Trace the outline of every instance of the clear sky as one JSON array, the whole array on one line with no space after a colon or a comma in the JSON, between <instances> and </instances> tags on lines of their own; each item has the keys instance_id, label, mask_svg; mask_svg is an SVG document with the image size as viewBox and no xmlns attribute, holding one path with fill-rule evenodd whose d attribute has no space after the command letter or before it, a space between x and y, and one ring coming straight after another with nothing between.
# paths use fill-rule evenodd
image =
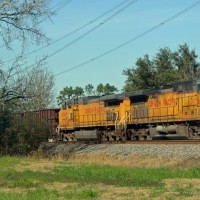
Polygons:
<instances>
[{"instance_id":1,"label":"clear sky","mask_svg":"<svg viewBox=\"0 0 200 200\"><path fill-rule=\"evenodd\" d=\"M59 9L56 15L52 17L52 21L45 21L40 25L43 31L50 37L52 42L91 22L88 26L65 38L54 44L28 56L28 60L31 64L34 58L46 55L51 55L47 60L47 65L49 69L55 75L56 91L58 92L66 86L80 86L84 88L89 83L95 86L100 83L108 83L116 86L120 91L124 84L126 77L122 75L123 69L133 67L137 58L142 57L147 54L152 58L157 53L159 48L168 47L172 50L176 50L180 44L187 43L191 49L195 49L200 57L200 4L199 4L171 21L160 26L156 29L138 38L137 37L175 15L196 2L198 0L140 0L134 1L128 0L119 7L98 20L97 18L125 0L71 0L51 0L52 7L56 6L60 2L71 2ZM134 39L126 45L113 52L82 66L70 71L65 71L71 68L78 66L111 50L132 39ZM12 52L2 48L0 49L6 60L13 58L15 54L19 53L14 47ZM130 2L134 3L117 14L116 12ZM34 46L29 48L26 52L30 52L41 47ZM63 50L58 52L54 55L55 52L63 47Z\"/></svg>"}]
</instances>

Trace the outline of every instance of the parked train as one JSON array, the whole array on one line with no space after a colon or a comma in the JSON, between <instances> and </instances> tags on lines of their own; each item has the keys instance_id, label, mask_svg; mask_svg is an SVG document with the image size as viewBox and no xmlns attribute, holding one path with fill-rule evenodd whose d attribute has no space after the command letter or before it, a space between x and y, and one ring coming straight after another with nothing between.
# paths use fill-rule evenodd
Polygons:
<instances>
[{"instance_id":1,"label":"parked train","mask_svg":"<svg viewBox=\"0 0 200 200\"><path fill-rule=\"evenodd\" d=\"M140 140L163 139L200 139L200 80L191 80L193 81L178 82L169 87L160 89L147 89L128 93L114 94L102 96L91 96L68 99L63 103L62 108L59 112L59 124L54 139L63 141L92 140L102 141L106 140L110 141L115 140Z\"/></svg>"}]
</instances>

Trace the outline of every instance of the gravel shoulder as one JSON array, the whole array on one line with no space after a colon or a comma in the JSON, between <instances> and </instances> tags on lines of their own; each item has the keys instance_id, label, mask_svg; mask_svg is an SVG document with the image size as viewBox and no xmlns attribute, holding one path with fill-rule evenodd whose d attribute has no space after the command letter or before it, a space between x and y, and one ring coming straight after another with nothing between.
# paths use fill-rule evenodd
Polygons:
<instances>
[{"instance_id":1,"label":"gravel shoulder","mask_svg":"<svg viewBox=\"0 0 200 200\"><path fill-rule=\"evenodd\" d=\"M138 155L153 156L165 158L184 159L199 159L200 157L200 145L198 144L159 144L157 145L153 144L147 145L149 144L88 144L53 144L49 143L51 144L42 144L39 149L40 150L44 152L45 154L50 155L62 154L63 156L74 153L75 154L106 154L117 157L123 157L133 155Z\"/></svg>"}]
</instances>

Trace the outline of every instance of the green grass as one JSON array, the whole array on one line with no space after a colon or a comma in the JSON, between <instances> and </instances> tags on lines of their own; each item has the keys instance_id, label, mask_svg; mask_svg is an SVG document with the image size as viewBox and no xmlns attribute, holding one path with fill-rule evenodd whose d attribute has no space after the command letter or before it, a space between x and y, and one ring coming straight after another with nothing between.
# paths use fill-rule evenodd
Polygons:
<instances>
[{"instance_id":1,"label":"green grass","mask_svg":"<svg viewBox=\"0 0 200 200\"><path fill-rule=\"evenodd\" d=\"M159 187L163 185L162 180L172 178L200 178L200 168L196 168L188 170L179 169L171 170L173 169L163 168L154 169L152 168L132 168L124 167L102 166L93 166L79 165L77 166L68 166L56 168L54 171L58 177L63 177L68 180L73 181L85 182L100 183L111 185L124 186L147 187Z\"/></svg>"},{"instance_id":2,"label":"green grass","mask_svg":"<svg viewBox=\"0 0 200 200\"><path fill-rule=\"evenodd\" d=\"M149 199L153 199L157 197L161 197L167 191L175 194L169 195L163 199L170 200L176 199L177 195L180 197L192 197L192 196L200 193L200 189L194 188L192 184L183 187L178 183L168 191L165 185L164 179L184 178L188 179L195 178L200 178L200 168L191 168L187 170L177 168L173 169L167 168L135 168L114 166L96 165L71 164L67 162L57 162L60 166L54 167L51 171L27 170L22 170L24 164L28 165L32 162L37 162L37 160L32 160L26 163L26 158L4 157L0 157L0 200L9 200L28 199L32 200L43 199L56 199L60 198L69 199L100 199L102 193L106 193L106 186L137 188L146 188L150 190ZM60 187L48 189L43 186L55 184L53 183L63 183L72 184L60 191ZM104 185L100 190L98 187L99 185ZM3 191L8 188L12 191ZM127 194L127 200L130 195L132 194ZM18 189L23 192L17 192ZM17 169L21 166L20 170ZM77 183L74 185L71 183Z\"/></svg>"},{"instance_id":3,"label":"green grass","mask_svg":"<svg viewBox=\"0 0 200 200\"><path fill-rule=\"evenodd\" d=\"M67 165L67 166L58 167L51 172L44 172L27 170L20 172L12 169L12 170L8 167L6 172L4 168L3 174L0 169L0 176L1 180L7 180L6 186L11 187L23 187L27 188L40 186L46 183L59 181L60 182L66 182L64 181L72 182L91 183L96 184L101 183L107 185L125 186L146 187L159 187L163 185L162 180L172 178L200 178L200 168L198 168L187 170L182 170L178 169L174 170L165 168L153 169L141 168L137 168L102 166L88 166L84 165L72 166Z\"/></svg>"},{"instance_id":4,"label":"green grass","mask_svg":"<svg viewBox=\"0 0 200 200\"><path fill-rule=\"evenodd\" d=\"M30 190L23 193L16 193L12 192L6 193L0 192L0 200L53 200L57 199L61 196L56 190L50 191L44 188L40 188L33 191L30 191ZM65 199L81 199L79 200L88 199L96 199L98 196L98 192L95 191L91 189L85 189L83 190L75 193L71 191L72 192L64 192L64 194L62 196Z\"/></svg>"},{"instance_id":5,"label":"green grass","mask_svg":"<svg viewBox=\"0 0 200 200\"><path fill-rule=\"evenodd\" d=\"M17 164L21 163L22 159L23 158L17 157L3 156L5 157L0 157L0 167L1 165L0 171L4 170L2 169L7 169L8 167L11 168L15 167Z\"/></svg>"},{"instance_id":6,"label":"green grass","mask_svg":"<svg viewBox=\"0 0 200 200\"><path fill-rule=\"evenodd\" d=\"M162 180L166 179L177 178L200 178L200 168L195 168L187 170L180 169L158 168L134 168L110 166L80 165L69 165L57 167L52 170L52 172L44 172L27 170L20 172L15 169L15 165L20 163L21 158L0 158L0 164L4 164L3 165L0 170L0 185L5 179L7 183L2 183L9 187L22 187L27 188L40 186L46 183L58 181L61 182L66 182L64 181L72 182L91 183L95 184L100 183L107 185L125 186L146 187L159 187L163 185ZM1 161L4 160L4 162Z\"/></svg>"},{"instance_id":7,"label":"green grass","mask_svg":"<svg viewBox=\"0 0 200 200\"><path fill-rule=\"evenodd\" d=\"M33 191L30 191L30 190L24 193L20 193L16 192L17 193L12 192L6 193L1 192L0 195L0 200L2 199L3 200L34 200L52 200L58 199L59 195L57 191L50 191L50 193L47 189L43 188L41 188Z\"/></svg>"}]
</instances>

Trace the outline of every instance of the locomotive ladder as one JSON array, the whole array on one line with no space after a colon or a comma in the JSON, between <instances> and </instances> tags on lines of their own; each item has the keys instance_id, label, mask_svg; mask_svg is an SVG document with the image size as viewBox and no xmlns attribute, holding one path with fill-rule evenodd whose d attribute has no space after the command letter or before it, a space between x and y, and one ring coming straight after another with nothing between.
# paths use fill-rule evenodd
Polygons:
<instances>
[{"instance_id":1,"label":"locomotive ladder","mask_svg":"<svg viewBox=\"0 0 200 200\"><path fill-rule=\"evenodd\" d=\"M118 122L117 123L118 113L117 114L115 122L115 132L119 131L126 130L127 124L126 122L128 118L129 119L131 115L130 111L128 115L127 111L124 117L122 117L122 119Z\"/></svg>"},{"instance_id":2,"label":"locomotive ladder","mask_svg":"<svg viewBox=\"0 0 200 200\"><path fill-rule=\"evenodd\" d=\"M79 110L78 109L74 109L73 112L73 121L76 127L77 126L79 125Z\"/></svg>"}]
</instances>

